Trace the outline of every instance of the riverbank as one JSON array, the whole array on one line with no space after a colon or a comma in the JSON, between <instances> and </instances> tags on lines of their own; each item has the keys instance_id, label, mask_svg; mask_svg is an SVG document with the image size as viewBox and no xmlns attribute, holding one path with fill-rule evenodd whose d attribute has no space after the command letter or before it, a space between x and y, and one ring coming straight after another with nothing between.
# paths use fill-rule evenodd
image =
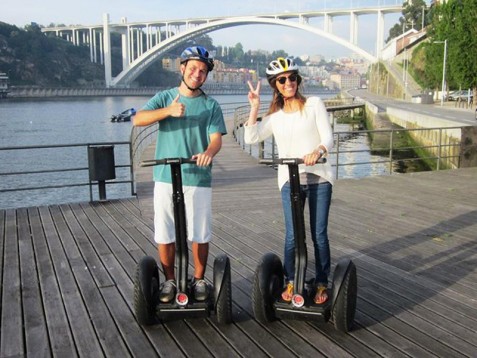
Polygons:
<instances>
[{"instance_id":1,"label":"riverbank","mask_svg":"<svg viewBox=\"0 0 477 358\"><path fill-rule=\"evenodd\" d=\"M12 86L7 98L39 98L62 97L87 97L110 96L152 96L158 92L167 89L164 87L152 87L130 88L60 88L28 87L18 87ZM214 95L247 95L249 87L245 84L221 86L213 84L204 85L203 89L207 94ZM305 93L333 95L339 94L340 90L330 90L319 87L305 87ZM272 94L271 90L268 86L261 90L263 94Z\"/></svg>"}]
</instances>

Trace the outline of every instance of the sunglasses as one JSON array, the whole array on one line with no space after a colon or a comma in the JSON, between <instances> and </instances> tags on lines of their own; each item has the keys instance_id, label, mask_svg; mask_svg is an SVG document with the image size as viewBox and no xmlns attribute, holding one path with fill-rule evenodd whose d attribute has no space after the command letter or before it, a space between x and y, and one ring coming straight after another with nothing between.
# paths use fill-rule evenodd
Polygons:
<instances>
[{"instance_id":1,"label":"sunglasses","mask_svg":"<svg viewBox=\"0 0 477 358\"><path fill-rule=\"evenodd\" d=\"M284 84L285 84L287 79L291 82L295 82L297 80L298 76L297 74L292 74L288 77L284 76L277 78L277 82L278 82L283 85Z\"/></svg>"}]
</instances>

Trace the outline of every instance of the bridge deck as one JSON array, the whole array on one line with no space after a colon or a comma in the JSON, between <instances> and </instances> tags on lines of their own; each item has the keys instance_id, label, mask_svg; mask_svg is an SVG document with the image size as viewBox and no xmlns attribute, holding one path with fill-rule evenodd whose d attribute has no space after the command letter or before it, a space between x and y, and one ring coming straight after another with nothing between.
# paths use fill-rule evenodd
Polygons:
<instances>
[{"instance_id":1,"label":"bridge deck","mask_svg":"<svg viewBox=\"0 0 477 358\"><path fill-rule=\"evenodd\" d=\"M477 304L476 299L477 226L476 187L477 168L339 181L335 184L330 221L330 234L333 262L344 256L352 257L358 268L358 305L354 329L348 335L337 332L332 325L290 320L263 326L253 319L250 295L252 277L259 258L268 251L282 255L283 224L275 170L258 165L227 136L222 150L215 163L213 229L214 235L209 263L218 254L225 253L231 258L233 293L233 325L219 326L214 318L173 321L148 328L139 327L133 315L133 278L137 261L145 254L155 255L155 246L152 241L151 192L150 174L140 173L144 181L137 186L141 198L98 203L80 203L0 211L1 357L22 356L64 356L107 357L141 356L300 357L332 356L336 357L411 356L472 357L476 351ZM206 279L211 280L212 270L209 266Z\"/></svg>"}]
</instances>

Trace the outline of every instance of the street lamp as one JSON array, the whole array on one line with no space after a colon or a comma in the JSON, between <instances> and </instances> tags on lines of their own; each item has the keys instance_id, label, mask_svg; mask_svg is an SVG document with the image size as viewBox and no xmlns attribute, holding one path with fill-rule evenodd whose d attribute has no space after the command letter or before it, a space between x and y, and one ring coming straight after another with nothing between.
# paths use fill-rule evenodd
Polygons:
<instances>
[{"instance_id":1,"label":"street lamp","mask_svg":"<svg viewBox=\"0 0 477 358\"><path fill-rule=\"evenodd\" d=\"M447 39L443 40L445 41L435 41L432 43L444 43L444 49L443 68L442 89L441 98L441 106L443 106L444 98L445 84L446 68L446 64L447 46Z\"/></svg>"}]
</instances>

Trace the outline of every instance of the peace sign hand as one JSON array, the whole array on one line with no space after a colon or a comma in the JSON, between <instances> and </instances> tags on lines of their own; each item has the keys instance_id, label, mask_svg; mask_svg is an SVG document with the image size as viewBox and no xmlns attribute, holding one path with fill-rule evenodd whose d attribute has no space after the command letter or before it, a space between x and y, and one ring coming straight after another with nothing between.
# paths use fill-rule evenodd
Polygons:
<instances>
[{"instance_id":1,"label":"peace sign hand","mask_svg":"<svg viewBox=\"0 0 477 358\"><path fill-rule=\"evenodd\" d=\"M249 90L248 97L249 102L252 108L258 108L260 105L260 95L261 84L260 80L257 84L256 88L254 88L251 81L248 81Z\"/></svg>"}]
</instances>

